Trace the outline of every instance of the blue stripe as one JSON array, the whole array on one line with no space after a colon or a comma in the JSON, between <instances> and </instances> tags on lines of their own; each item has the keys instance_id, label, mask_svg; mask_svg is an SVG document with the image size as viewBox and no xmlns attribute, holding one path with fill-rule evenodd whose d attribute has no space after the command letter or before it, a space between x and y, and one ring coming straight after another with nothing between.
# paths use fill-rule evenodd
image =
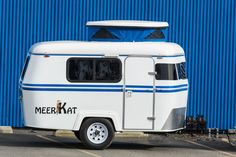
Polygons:
<instances>
[{"instance_id":1,"label":"blue stripe","mask_svg":"<svg viewBox=\"0 0 236 157\"><path fill-rule=\"evenodd\" d=\"M140 93L153 93L155 91L151 90L127 90L125 91L130 91Z\"/></svg>"},{"instance_id":2,"label":"blue stripe","mask_svg":"<svg viewBox=\"0 0 236 157\"><path fill-rule=\"evenodd\" d=\"M104 54L50 54L36 53L29 53L32 55L41 55L45 56L43 55L56 56L104 56Z\"/></svg>"},{"instance_id":3,"label":"blue stripe","mask_svg":"<svg viewBox=\"0 0 236 157\"><path fill-rule=\"evenodd\" d=\"M189 89L187 88L181 88L183 89L170 90L156 90L156 92L161 93L172 93L176 92L187 91Z\"/></svg>"},{"instance_id":4,"label":"blue stripe","mask_svg":"<svg viewBox=\"0 0 236 157\"><path fill-rule=\"evenodd\" d=\"M174 57L183 57L185 55L175 55L171 56L152 56L154 57L158 57L167 58L171 57L169 58Z\"/></svg>"},{"instance_id":5,"label":"blue stripe","mask_svg":"<svg viewBox=\"0 0 236 157\"><path fill-rule=\"evenodd\" d=\"M172 58L179 57L183 57L185 55L180 55L166 56L156 55L152 55L150 56L155 57L168 58ZM118 56L125 56L123 57L131 56L133 55L123 54L122 54Z\"/></svg>"},{"instance_id":6,"label":"blue stripe","mask_svg":"<svg viewBox=\"0 0 236 157\"><path fill-rule=\"evenodd\" d=\"M100 85L84 84L74 84L76 85L68 84L23 84L23 86L27 86L40 87L44 86L45 88L45 86L48 87L123 87L123 85Z\"/></svg>"},{"instance_id":7,"label":"blue stripe","mask_svg":"<svg viewBox=\"0 0 236 157\"><path fill-rule=\"evenodd\" d=\"M74 84L76 85L68 84L29 84L26 83L22 85L25 86L40 87L123 87L123 85L99 85L83 84ZM182 85L165 86L156 86L156 88L173 88L186 87L189 85L185 84L180 84ZM137 85L126 85L126 88L153 88L153 86Z\"/></svg>"},{"instance_id":8,"label":"blue stripe","mask_svg":"<svg viewBox=\"0 0 236 157\"><path fill-rule=\"evenodd\" d=\"M123 89L86 89L88 88L84 89L73 89L69 88L71 89L65 88L32 88L24 87L21 89L25 90L34 91L61 91L65 92L63 91L75 92L79 91L90 92L123 92ZM156 92L161 93L171 93L185 91L188 89L186 88L182 88L184 89L168 90L156 90ZM149 93L153 93L153 90L132 90L130 91L134 92Z\"/></svg>"},{"instance_id":9,"label":"blue stripe","mask_svg":"<svg viewBox=\"0 0 236 157\"><path fill-rule=\"evenodd\" d=\"M156 88L176 88L189 86L187 84L183 84L181 85L167 86L156 86ZM128 85L125 87L130 88L153 88L153 86L144 86L132 85Z\"/></svg>"},{"instance_id":10,"label":"blue stripe","mask_svg":"<svg viewBox=\"0 0 236 157\"><path fill-rule=\"evenodd\" d=\"M78 91L93 92L121 92L124 90L120 89L73 89L69 88L71 89L65 88L30 88L24 87L21 89L25 90L34 91L72 91L70 92Z\"/></svg>"},{"instance_id":11,"label":"blue stripe","mask_svg":"<svg viewBox=\"0 0 236 157\"><path fill-rule=\"evenodd\" d=\"M185 55L178 55L168 56L154 55L150 55L153 57L159 57L164 58L168 58L181 57ZM123 57L131 56L133 55L123 54L118 55L121 56L125 56Z\"/></svg>"}]
</instances>

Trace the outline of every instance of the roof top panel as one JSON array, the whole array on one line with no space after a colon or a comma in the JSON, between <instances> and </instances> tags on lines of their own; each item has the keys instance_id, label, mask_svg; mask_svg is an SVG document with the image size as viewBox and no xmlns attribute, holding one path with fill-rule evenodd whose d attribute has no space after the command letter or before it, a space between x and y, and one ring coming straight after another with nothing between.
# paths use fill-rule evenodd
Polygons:
<instances>
[{"instance_id":1,"label":"roof top panel","mask_svg":"<svg viewBox=\"0 0 236 157\"><path fill-rule=\"evenodd\" d=\"M36 54L90 54L102 54L100 55L115 54L120 55L124 54L129 55L157 55L166 56L183 55L184 53L183 49L177 44L168 42L91 42L71 41L53 41L49 42L44 42L38 43L32 46L29 53Z\"/></svg>"},{"instance_id":2,"label":"roof top panel","mask_svg":"<svg viewBox=\"0 0 236 157\"><path fill-rule=\"evenodd\" d=\"M129 27L146 28L164 28L169 26L167 22L148 21L129 20L107 20L105 21L88 21L86 25L92 27Z\"/></svg>"}]
</instances>

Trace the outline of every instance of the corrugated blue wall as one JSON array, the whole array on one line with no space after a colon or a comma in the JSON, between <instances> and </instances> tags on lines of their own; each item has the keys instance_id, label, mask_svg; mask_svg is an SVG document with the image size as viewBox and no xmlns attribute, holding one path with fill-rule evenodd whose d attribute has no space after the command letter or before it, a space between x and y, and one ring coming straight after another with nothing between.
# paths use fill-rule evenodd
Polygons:
<instances>
[{"instance_id":1,"label":"corrugated blue wall","mask_svg":"<svg viewBox=\"0 0 236 157\"><path fill-rule=\"evenodd\" d=\"M190 85L188 108L188 115L194 115L201 114L205 116L207 120L208 127L216 127L222 129L234 128L236 125L236 102L235 98L236 94L236 39L236 0L133 0L0 0L0 37L1 41L0 50L0 125L9 125L17 127L23 126L22 115L18 98L18 81L27 52L31 45L37 42L55 40L86 40L88 31L85 25L86 21L91 20L109 20L113 19L126 20L143 20L168 21L170 26L168 34L169 40L179 44L186 50L187 65L187 69Z\"/></svg>"}]
</instances>

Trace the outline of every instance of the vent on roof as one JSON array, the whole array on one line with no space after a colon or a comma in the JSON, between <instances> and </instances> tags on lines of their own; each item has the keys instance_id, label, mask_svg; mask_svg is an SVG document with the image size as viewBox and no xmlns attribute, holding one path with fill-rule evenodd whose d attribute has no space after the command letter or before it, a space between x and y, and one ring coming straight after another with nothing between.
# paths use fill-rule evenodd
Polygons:
<instances>
[{"instance_id":1,"label":"vent on roof","mask_svg":"<svg viewBox=\"0 0 236 157\"><path fill-rule=\"evenodd\" d=\"M165 38L164 34L160 29L156 29L156 30L145 37L145 39L164 39Z\"/></svg>"},{"instance_id":2,"label":"vent on roof","mask_svg":"<svg viewBox=\"0 0 236 157\"><path fill-rule=\"evenodd\" d=\"M114 35L106 29L102 28L98 30L92 37L92 39L120 39L118 37Z\"/></svg>"}]
</instances>

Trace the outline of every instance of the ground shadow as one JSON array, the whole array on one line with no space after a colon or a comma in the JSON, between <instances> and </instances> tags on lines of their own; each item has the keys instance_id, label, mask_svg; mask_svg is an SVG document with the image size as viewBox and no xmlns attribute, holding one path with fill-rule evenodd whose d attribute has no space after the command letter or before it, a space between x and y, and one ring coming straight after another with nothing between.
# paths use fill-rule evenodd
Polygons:
<instances>
[{"instance_id":1,"label":"ground shadow","mask_svg":"<svg viewBox=\"0 0 236 157\"><path fill-rule=\"evenodd\" d=\"M80 141L74 138L59 137L51 136L43 136L44 138L39 137L36 135L29 135L7 134L0 134L0 146L19 147L29 147L36 148L34 147L43 148L50 148L71 149L87 149ZM185 141L181 140L170 139L166 138L165 140L145 139L140 139L134 138L130 139L126 138L122 138L120 139L115 139L114 141L108 149L110 150L114 149L127 150L146 150L155 148L156 149L168 149L172 148L179 149L190 149L209 150L209 149L189 143ZM235 146L234 148L229 145L225 145L227 146L221 148L220 150L225 151L235 152Z\"/></svg>"}]
</instances>

